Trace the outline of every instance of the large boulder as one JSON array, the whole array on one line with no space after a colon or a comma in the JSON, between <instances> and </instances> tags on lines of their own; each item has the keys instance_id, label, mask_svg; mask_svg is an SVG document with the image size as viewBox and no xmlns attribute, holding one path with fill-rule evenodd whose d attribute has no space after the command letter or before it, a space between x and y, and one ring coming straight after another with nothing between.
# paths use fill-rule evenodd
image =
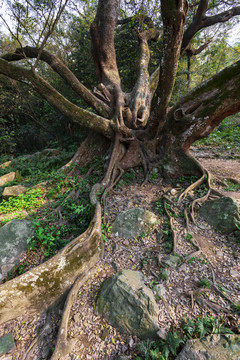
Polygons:
<instances>
[{"instance_id":1,"label":"large boulder","mask_svg":"<svg viewBox=\"0 0 240 360\"><path fill-rule=\"evenodd\" d=\"M157 218L155 214L149 211L142 208L133 208L119 214L116 219L113 225L112 232L117 236L125 238L133 238L143 234L149 232L152 227L157 223Z\"/></svg>"},{"instance_id":2,"label":"large boulder","mask_svg":"<svg viewBox=\"0 0 240 360\"><path fill-rule=\"evenodd\" d=\"M144 282L144 277L141 272L129 270L124 270L104 281L97 303L98 312L104 316L110 324L117 328L122 332L131 335L135 335L142 339L147 338L156 338L159 329L158 322L158 306L154 298L152 290L147 287Z\"/></svg>"},{"instance_id":3,"label":"large boulder","mask_svg":"<svg viewBox=\"0 0 240 360\"><path fill-rule=\"evenodd\" d=\"M240 360L240 335L232 335L228 334L222 335L214 335L210 335L203 338L202 339L188 340L185 346L178 356L177 356L176 360L225 360Z\"/></svg>"},{"instance_id":4,"label":"large boulder","mask_svg":"<svg viewBox=\"0 0 240 360\"><path fill-rule=\"evenodd\" d=\"M200 209L199 214L211 225L218 230L223 233L229 233L233 231L237 230L237 224L240 223L240 202L235 200L230 197L223 197L218 199L205 202Z\"/></svg>"},{"instance_id":5,"label":"large boulder","mask_svg":"<svg viewBox=\"0 0 240 360\"><path fill-rule=\"evenodd\" d=\"M2 227L0 229L0 268L2 277L6 276L8 271L18 262L19 257L22 253L27 247L27 239L33 235L32 225L31 221L25 220L20 220L16 219L11 221Z\"/></svg>"},{"instance_id":6,"label":"large boulder","mask_svg":"<svg viewBox=\"0 0 240 360\"><path fill-rule=\"evenodd\" d=\"M27 189L27 188L21 185L14 185L16 186L5 187L3 192L2 195L3 199L7 200L11 197L15 197L22 194L26 193Z\"/></svg>"},{"instance_id":7,"label":"large boulder","mask_svg":"<svg viewBox=\"0 0 240 360\"><path fill-rule=\"evenodd\" d=\"M16 176L16 173L15 172L11 172L9 173L4 175L0 177L0 186L2 186L9 182L14 180Z\"/></svg>"}]
</instances>

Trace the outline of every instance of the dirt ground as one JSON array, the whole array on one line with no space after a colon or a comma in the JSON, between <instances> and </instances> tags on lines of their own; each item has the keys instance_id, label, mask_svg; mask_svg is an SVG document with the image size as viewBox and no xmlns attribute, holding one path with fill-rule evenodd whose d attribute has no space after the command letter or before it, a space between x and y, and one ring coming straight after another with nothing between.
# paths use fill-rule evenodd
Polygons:
<instances>
[{"instance_id":1,"label":"dirt ground","mask_svg":"<svg viewBox=\"0 0 240 360\"><path fill-rule=\"evenodd\" d=\"M122 269L130 269L142 271L148 280L148 284L154 292L154 285L162 283L166 290L165 299L158 299L159 313L159 327L166 332L172 323L176 328L183 317L195 318L201 316L210 316L221 317L227 326L236 329L240 324L238 316L231 309L231 303L240 303L240 269L239 258L240 248L233 234L223 235L218 233L200 218L196 215L197 225L189 224L189 230L185 229L183 217L179 216L174 217L174 226L177 231L177 246L176 251L180 260L177 266L166 269L167 276L164 280L161 275L163 270L161 260L168 252L163 231L166 216L159 213L156 207L156 203L164 193L173 202L180 193L181 184L177 184L172 192L172 186L162 183L161 179L157 178L142 186L137 182L118 187L109 196L105 210L106 215L105 224L112 225L118 213L134 207L142 207L154 212L159 217L159 222L151 233L144 236L129 240L117 237L113 234L108 234L103 258L98 263L91 277L79 292L72 307L68 330L68 338L72 343L72 348L69 354L62 356L62 360L89 359L112 360L119 354L123 354L133 359L134 347L139 341L135 336L123 336L96 313L96 299L103 280ZM0 356L0 360L37 360L50 359L55 346L57 331L63 310L59 310L49 315L51 319L50 325L41 334L47 314L23 314L20 318L3 324L0 328L0 336L12 332L16 346L15 350L7 355ZM238 160L218 159L202 157L201 152L194 149L196 155L203 166L222 179L231 177L240 181L240 164ZM204 279L213 285L203 291L199 291L199 283ZM238 198L240 193L238 188L234 196ZM222 189L223 193L231 194ZM191 233L191 239L186 235Z\"/></svg>"}]
</instances>

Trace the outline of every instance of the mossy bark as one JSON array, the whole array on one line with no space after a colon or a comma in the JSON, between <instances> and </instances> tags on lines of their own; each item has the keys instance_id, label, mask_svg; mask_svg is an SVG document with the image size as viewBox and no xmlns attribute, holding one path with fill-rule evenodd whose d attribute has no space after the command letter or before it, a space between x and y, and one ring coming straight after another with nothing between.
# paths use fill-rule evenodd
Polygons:
<instances>
[{"instance_id":1,"label":"mossy bark","mask_svg":"<svg viewBox=\"0 0 240 360\"><path fill-rule=\"evenodd\" d=\"M38 311L42 311L46 309L58 300L65 293L69 290L76 278L78 276L95 265L98 260L101 253L102 247L101 220L101 208L99 203L96 204L95 216L86 232L81 235L74 240L55 256L49 260L24 274L5 283L0 288L0 324L24 314L24 312Z\"/></svg>"}]
</instances>

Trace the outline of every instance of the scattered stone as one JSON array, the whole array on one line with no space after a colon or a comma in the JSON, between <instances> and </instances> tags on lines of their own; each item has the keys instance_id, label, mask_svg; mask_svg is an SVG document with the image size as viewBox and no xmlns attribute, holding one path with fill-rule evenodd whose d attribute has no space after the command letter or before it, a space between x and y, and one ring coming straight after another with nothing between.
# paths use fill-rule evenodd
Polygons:
<instances>
[{"instance_id":1,"label":"scattered stone","mask_svg":"<svg viewBox=\"0 0 240 360\"><path fill-rule=\"evenodd\" d=\"M18 195L26 193L27 189L27 188L21 185L14 185L16 186L5 187L2 195L3 199L7 200L11 197L17 197Z\"/></svg>"},{"instance_id":2,"label":"scattered stone","mask_svg":"<svg viewBox=\"0 0 240 360\"><path fill-rule=\"evenodd\" d=\"M7 266L12 266L8 271L18 262L18 258L23 251L27 249L27 239L33 235L32 225L31 221L14 219L0 228L0 265L2 273L7 273Z\"/></svg>"},{"instance_id":3,"label":"scattered stone","mask_svg":"<svg viewBox=\"0 0 240 360\"><path fill-rule=\"evenodd\" d=\"M73 319L75 323L78 323L80 319L80 315L81 314L78 313L74 314Z\"/></svg>"},{"instance_id":4,"label":"scattered stone","mask_svg":"<svg viewBox=\"0 0 240 360\"><path fill-rule=\"evenodd\" d=\"M183 349L177 357L176 360L209 360L207 359L216 360L239 360L240 356L240 335L235 335L225 334L223 335L210 335L201 339L189 340L187 342Z\"/></svg>"},{"instance_id":5,"label":"scattered stone","mask_svg":"<svg viewBox=\"0 0 240 360\"><path fill-rule=\"evenodd\" d=\"M155 287L155 291L158 296L162 299L164 298L165 300L166 291L166 287L165 289L164 285L160 284L157 284Z\"/></svg>"},{"instance_id":6,"label":"scattered stone","mask_svg":"<svg viewBox=\"0 0 240 360\"><path fill-rule=\"evenodd\" d=\"M122 332L132 335L136 335L140 338L146 338L157 337L156 333L159 329L158 324L158 306L155 300L152 291L144 284L144 276L141 272L129 270L123 270L103 282L102 288L97 303L98 312L103 315L109 322L111 324Z\"/></svg>"},{"instance_id":7,"label":"scattered stone","mask_svg":"<svg viewBox=\"0 0 240 360\"><path fill-rule=\"evenodd\" d=\"M128 240L124 240L123 243L123 245L128 246L130 245L128 244L130 244Z\"/></svg>"},{"instance_id":8,"label":"scattered stone","mask_svg":"<svg viewBox=\"0 0 240 360\"><path fill-rule=\"evenodd\" d=\"M221 250L217 250L216 253L217 256L219 257L223 257L224 255L224 254Z\"/></svg>"},{"instance_id":9,"label":"scattered stone","mask_svg":"<svg viewBox=\"0 0 240 360\"><path fill-rule=\"evenodd\" d=\"M155 214L149 211L142 208L133 208L131 209L119 214L116 219L113 225L112 232L117 236L129 239L143 234L150 231L157 222L157 218Z\"/></svg>"},{"instance_id":10,"label":"scattered stone","mask_svg":"<svg viewBox=\"0 0 240 360\"><path fill-rule=\"evenodd\" d=\"M57 149L45 149L41 152L41 156L51 157L52 156L57 156L61 154L61 151Z\"/></svg>"},{"instance_id":11,"label":"scattered stone","mask_svg":"<svg viewBox=\"0 0 240 360\"><path fill-rule=\"evenodd\" d=\"M179 268L180 271L186 271L188 267L186 263L183 263Z\"/></svg>"},{"instance_id":12,"label":"scattered stone","mask_svg":"<svg viewBox=\"0 0 240 360\"><path fill-rule=\"evenodd\" d=\"M179 256L173 255L167 255L162 258L161 262L166 266L166 265L170 267L176 267L178 264L179 260Z\"/></svg>"},{"instance_id":13,"label":"scattered stone","mask_svg":"<svg viewBox=\"0 0 240 360\"><path fill-rule=\"evenodd\" d=\"M218 199L205 202L200 209L199 214L211 225L218 230L223 233L229 233L237 230L237 223L240 222L240 203L230 197L223 197Z\"/></svg>"},{"instance_id":14,"label":"scattered stone","mask_svg":"<svg viewBox=\"0 0 240 360\"><path fill-rule=\"evenodd\" d=\"M164 340L166 340L166 338L168 331L167 329L163 329L161 328L157 333L158 337Z\"/></svg>"},{"instance_id":15,"label":"scattered stone","mask_svg":"<svg viewBox=\"0 0 240 360\"><path fill-rule=\"evenodd\" d=\"M0 165L0 168L5 168L9 166L10 166L11 162L12 161L8 161L3 163Z\"/></svg>"},{"instance_id":16,"label":"scattered stone","mask_svg":"<svg viewBox=\"0 0 240 360\"><path fill-rule=\"evenodd\" d=\"M171 188L171 192L170 190L171 195L175 196L177 194L177 190L173 188L172 190Z\"/></svg>"},{"instance_id":17,"label":"scattered stone","mask_svg":"<svg viewBox=\"0 0 240 360\"><path fill-rule=\"evenodd\" d=\"M14 180L16 176L16 173L15 172L11 172L9 173L4 175L0 177L0 186L2 186L9 182Z\"/></svg>"},{"instance_id":18,"label":"scattered stone","mask_svg":"<svg viewBox=\"0 0 240 360\"><path fill-rule=\"evenodd\" d=\"M124 353L128 350L128 346L125 344L123 344L121 348L121 352Z\"/></svg>"},{"instance_id":19,"label":"scattered stone","mask_svg":"<svg viewBox=\"0 0 240 360\"><path fill-rule=\"evenodd\" d=\"M2 276L5 277L6 277L9 271L11 271L11 270L14 266L16 264L12 263L8 263L1 266L1 268Z\"/></svg>"},{"instance_id":20,"label":"scattered stone","mask_svg":"<svg viewBox=\"0 0 240 360\"><path fill-rule=\"evenodd\" d=\"M230 275L235 278L240 276L239 272L237 270L231 269L230 271Z\"/></svg>"},{"instance_id":21,"label":"scattered stone","mask_svg":"<svg viewBox=\"0 0 240 360\"><path fill-rule=\"evenodd\" d=\"M0 354L9 353L15 348L15 344L12 333L5 335L1 337L0 338Z\"/></svg>"},{"instance_id":22,"label":"scattered stone","mask_svg":"<svg viewBox=\"0 0 240 360\"><path fill-rule=\"evenodd\" d=\"M132 349L134 345L134 341L132 337L128 338L127 344L130 349Z\"/></svg>"}]
</instances>

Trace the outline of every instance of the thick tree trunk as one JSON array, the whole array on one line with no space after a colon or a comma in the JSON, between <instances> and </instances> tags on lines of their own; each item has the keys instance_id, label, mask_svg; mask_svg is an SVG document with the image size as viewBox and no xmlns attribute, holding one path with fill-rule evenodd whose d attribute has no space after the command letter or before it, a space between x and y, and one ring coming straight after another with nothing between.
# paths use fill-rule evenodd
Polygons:
<instances>
[{"instance_id":1,"label":"thick tree trunk","mask_svg":"<svg viewBox=\"0 0 240 360\"><path fill-rule=\"evenodd\" d=\"M164 164L166 171L177 176L180 174L198 174L199 172L194 161L189 156L189 149L192 143L199 139L203 138L210 134L226 117L240 111L240 60L238 62L220 72L190 92L178 102L175 106L171 108L167 115L167 119L160 138L159 145L159 150L161 161Z\"/></svg>"}]
</instances>

